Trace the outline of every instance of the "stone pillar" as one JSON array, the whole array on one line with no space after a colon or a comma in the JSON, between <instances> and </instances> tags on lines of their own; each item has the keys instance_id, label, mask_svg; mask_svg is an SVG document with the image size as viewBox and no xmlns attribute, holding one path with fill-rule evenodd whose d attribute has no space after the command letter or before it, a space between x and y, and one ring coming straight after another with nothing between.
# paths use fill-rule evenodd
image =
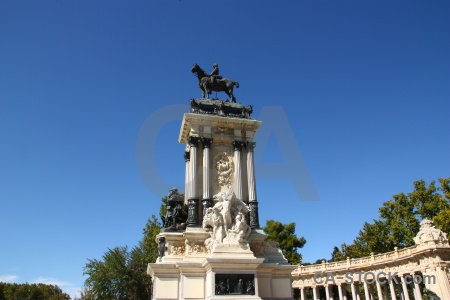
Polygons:
<instances>
[{"instance_id":1,"label":"stone pillar","mask_svg":"<svg viewBox=\"0 0 450 300\"><path fill-rule=\"evenodd\" d=\"M337 286L338 286L338 288L339 300L343 300L343 293L342 289L343 287L339 282Z\"/></svg>"},{"instance_id":2,"label":"stone pillar","mask_svg":"<svg viewBox=\"0 0 450 300\"><path fill-rule=\"evenodd\" d=\"M211 189L210 186L211 186L210 182L211 174L211 146L213 139L211 138L202 138L203 150L203 194L202 203L203 211L202 218L205 214L207 208L213 207L213 201L210 193Z\"/></svg>"},{"instance_id":3,"label":"stone pillar","mask_svg":"<svg viewBox=\"0 0 450 300\"><path fill-rule=\"evenodd\" d=\"M427 289L435 293L442 299L450 299L450 282L447 276L447 272L446 267L442 266L436 266L438 267L427 268L422 274L428 276L434 276L436 282L430 282L424 278L425 285Z\"/></svg>"},{"instance_id":4,"label":"stone pillar","mask_svg":"<svg viewBox=\"0 0 450 300\"><path fill-rule=\"evenodd\" d=\"M376 279L375 282L376 282L377 290L378 299L381 300L383 300L383 294L381 290L381 285L378 279Z\"/></svg>"},{"instance_id":5,"label":"stone pillar","mask_svg":"<svg viewBox=\"0 0 450 300\"><path fill-rule=\"evenodd\" d=\"M330 286L328 285L323 286L325 287L326 299L326 300L330 300Z\"/></svg>"},{"instance_id":6,"label":"stone pillar","mask_svg":"<svg viewBox=\"0 0 450 300\"><path fill-rule=\"evenodd\" d=\"M313 299L315 300L319 300L318 295L319 297L318 293L317 286L313 286L312 288L313 294Z\"/></svg>"},{"instance_id":7,"label":"stone pillar","mask_svg":"<svg viewBox=\"0 0 450 300\"><path fill-rule=\"evenodd\" d=\"M197 155L198 145L200 138L196 137L190 136L188 140L190 147L190 175L189 190L190 194L188 198L188 215L187 226L191 227L199 225L199 218L198 214L199 208L198 179L198 169L197 171L198 166Z\"/></svg>"},{"instance_id":8,"label":"stone pillar","mask_svg":"<svg viewBox=\"0 0 450 300\"><path fill-rule=\"evenodd\" d=\"M391 300L397 300L395 290L394 284L393 280L390 280L389 283L391 296Z\"/></svg>"},{"instance_id":9,"label":"stone pillar","mask_svg":"<svg viewBox=\"0 0 450 300\"><path fill-rule=\"evenodd\" d=\"M300 299L302 300L306 300L304 287L300 288Z\"/></svg>"},{"instance_id":10,"label":"stone pillar","mask_svg":"<svg viewBox=\"0 0 450 300\"><path fill-rule=\"evenodd\" d=\"M370 298L368 287L368 285L366 281L363 282L364 289L365 299L369 300Z\"/></svg>"},{"instance_id":11,"label":"stone pillar","mask_svg":"<svg viewBox=\"0 0 450 300\"><path fill-rule=\"evenodd\" d=\"M247 168L248 190L249 201L250 213L250 228L258 228L260 227L259 223L258 206L256 190L255 168L254 167L254 148L257 144L254 142L247 142Z\"/></svg>"},{"instance_id":12,"label":"stone pillar","mask_svg":"<svg viewBox=\"0 0 450 300\"><path fill-rule=\"evenodd\" d=\"M351 283L352 299L355 299L356 300L357 298L356 294L355 283L353 282Z\"/></svg>"},{"instance_id":13,"label":"stone pillar","mask_svg":"<svg viewBox=\"0 0 450 300\"><path fill-rule=\"evenodd\" d=\"M405 300L410 300L409 296L406 282L405 277L402 273L400 276L401 280L401 282L403 290L403 296Z\"/></svg>"},{"instance_id":14,"label":"stone pillar","mask_svg":"<svg viewBox=\"0 0 450 300\"><path fill-rule=\"evenodd\" d=\"M422 297L419 284L415 279L415 274L413 273L409 275L413 276L412 277L412 280L414 288L414 296L415 300L422 300Z\"/></svg>"},{"instance_id":15,"label":"stone pillar","mask_svg":"<svg viewBox=\"0 0 450 300\"><path fill-rule=\"evenodd\" d=\"M244 201L243 200L245 199L242 199L243 194L242 177L241 154L241 150L245 143L244 141L233 141L234 151L235 175L234 173L234 191L237 199Z\"/></svg>"},{"instance_id":16,"label":"stone pillar","mask_svg":"<svg viewBox=\"0 0 450 300\"><path fill-rule=\"evenodd\" d=\"M184 204L188 204L188 199L190 194L189 190L190 178L189 179L190 173L190 169L189 171L190 163L190 152L186 151L184 153L184 158L186 163L185 172L185 191Z\"/></svg>"}]
</instances>

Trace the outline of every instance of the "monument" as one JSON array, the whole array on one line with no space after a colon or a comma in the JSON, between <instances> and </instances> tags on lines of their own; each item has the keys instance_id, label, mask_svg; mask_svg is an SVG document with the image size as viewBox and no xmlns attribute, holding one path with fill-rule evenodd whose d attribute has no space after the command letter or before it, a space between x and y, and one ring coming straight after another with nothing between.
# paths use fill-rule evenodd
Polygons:
<instances>
[{"instance_id":1,"label":"monument","mask_svg":"<svg viewBox=\"0 0 450 300\"><path fill-rule=\"evenodd\" d=\"M234 86L239 87L238 82L220 77L218 65L214 65L213 73L207 75L196 63L191 71L197 75L203 98L190 100L190 112L184 114L178 142L186 144L184 155L186 164L185 187L184 195L173 189L167 197L167 212L162 216L163 228L157 237L158 249L158 260L149 264L147 272L153 279L153 299L292 299L292 280L291 273L296 267L289 264L277 247L277 243L265 241L266 237L259 223L254 161L255 136L262 122L251 118L252 106L247 106L237 103L233 91ZM224 91L229 97L231 101L208 98L212 91Z\"/></svg>"}]
</instances>

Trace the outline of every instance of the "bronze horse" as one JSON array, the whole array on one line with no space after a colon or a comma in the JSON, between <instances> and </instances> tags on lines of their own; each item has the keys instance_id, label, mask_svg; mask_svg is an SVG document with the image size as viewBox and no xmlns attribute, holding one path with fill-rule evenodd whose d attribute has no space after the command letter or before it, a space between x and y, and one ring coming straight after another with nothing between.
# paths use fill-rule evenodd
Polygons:
<instances>
[{"instance_id":1,"label":"bronze horse","mask_svg":"<svg viewBox=\"0 0 450 300\"><path fill-rule=\"evenodd\" d=\"M199 86L202 91L203 98L209 98L209 94L213 91L218 92L224 91L230 98L232 102L236 103L236 99L233 94L233 89L235 85L239 89L239 83L225 78L221 79L217 79L213 84L210 77L198 64L194 64L191 71L197 75L198 81Z\"/></svg>"}]
</instances>

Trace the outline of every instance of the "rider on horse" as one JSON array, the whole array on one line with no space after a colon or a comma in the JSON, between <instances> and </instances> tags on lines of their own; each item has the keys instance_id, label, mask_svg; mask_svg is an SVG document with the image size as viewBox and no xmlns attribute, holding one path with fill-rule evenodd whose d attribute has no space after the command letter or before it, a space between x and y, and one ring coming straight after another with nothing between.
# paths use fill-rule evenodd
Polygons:
<instances>
[{"instance_id":1,"label":"rider on horse","mask_svg":"<svg viewBox=\"0 0 450 300\"><path fill-rule=\"evenodd\" d=\"M212 84L216 84L216 80L218 79L222 79L222 76L219 76L219 69L218 64L213 64L213 70L210 74L209 77L210 75L211 82Z\"/></svg>"}]
</instances>

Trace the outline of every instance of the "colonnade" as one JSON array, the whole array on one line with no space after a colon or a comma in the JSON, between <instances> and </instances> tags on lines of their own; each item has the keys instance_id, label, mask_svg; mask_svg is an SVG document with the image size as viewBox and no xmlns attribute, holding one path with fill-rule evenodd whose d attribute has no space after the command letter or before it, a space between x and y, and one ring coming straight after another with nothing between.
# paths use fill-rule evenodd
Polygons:
<instances>
[{"instance_id":1,"label":"colonnade","mask_svg":"<svg viewBox=\"0 0 450 300\"><path fill-rule=\"evenodd\" d=\"M206 209L214 205L211 193L211 147L213 142L213 138L190 136L188 138L189 151L184 152L186 164L185 193L185 201L188 206L188 214L187 227L195 227L201 225L199 210L201 200L203 215ZM254 152L255 142L234 140L232 143L233 147L234 175L233 188L236 198L245 202L250 206L250 213L249 224L251 228L259 228L258 205L256 193L256 187L254 161L253 150ZM202 181L203 190L201 196L198 188L200 179L198 173L198 169L200 165L198 162L198 150L201 143L203 151L202 172ZM246 150L246 166L242 165L243 158L242 154L244 147ZM247 182L243 182L246 177ZM243 187L247 187L246 191Z\"/></svg>"},{"instance_id":2,"label":"colonnade","mask_svg":"<svg viewBox=\"0 0 450 300\"><path fill-rule=\"evenodd\" d=\"M423 300L420 285L424 280L422 274L418 273L412 273L410 274L400 274L390 278L378 276L364 281L355 281L339 282L332 284L313 284L310 286L302 286L299 288L300 300L359 300Z\"/></svg>"}]
</instances>

